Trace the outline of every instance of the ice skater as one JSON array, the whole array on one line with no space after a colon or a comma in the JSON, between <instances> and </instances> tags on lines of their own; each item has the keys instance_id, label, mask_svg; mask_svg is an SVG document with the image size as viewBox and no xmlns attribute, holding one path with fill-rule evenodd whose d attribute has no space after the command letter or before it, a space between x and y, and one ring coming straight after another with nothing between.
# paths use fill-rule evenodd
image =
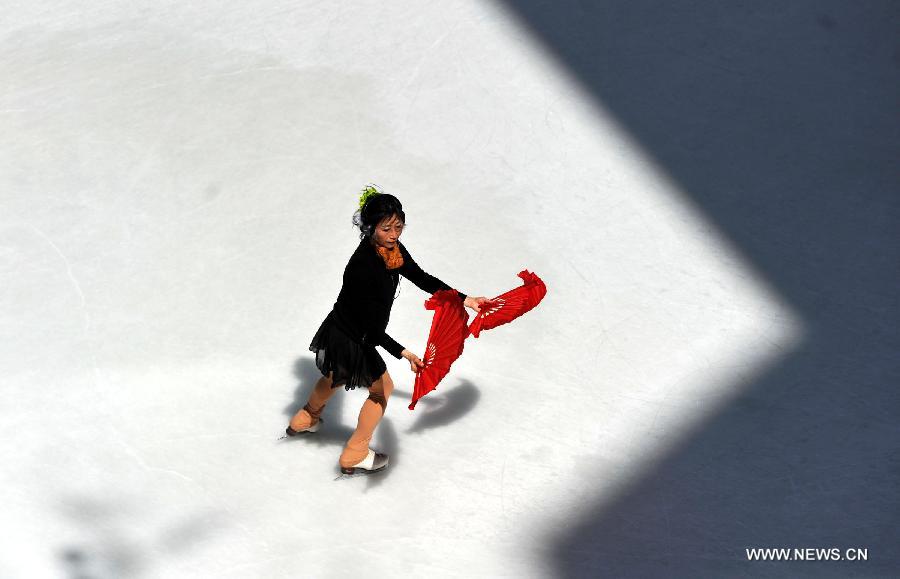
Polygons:
<instances>
[{"instance_id":1,"label":"ice skater","mask_svg":"<svg viewBox=\"0 0 900 579\"><path fill-rule=\"evenodd\" d=\"M309 350L316 354L316 365L323 375L316 384L305 406L293 416L286 430L288 436L317 432L322 424L321 414L327 402L341 384L348 390L363 387L369 388L369 395L362 405L356 429L344 447L339 459L342 474L368 474L388 466L389 456L368 448L375 430L384 413L394 385L376 346L380 346L396 358L408 359L411 371L416 372L424 366L421 358L402 346L385 332L401 274L428 294L452 288L439 279L423 271L415 262L406 248L399 240L405 226L405 214L399 199L370 185L362 191L359 210L354 213L353 222L360 230L360 242L345 267L342 286L332 310L326 317L312 339ZM464 305L477 313L485 297L472 297L457 291Z\"/></svg>"}]
</instances>

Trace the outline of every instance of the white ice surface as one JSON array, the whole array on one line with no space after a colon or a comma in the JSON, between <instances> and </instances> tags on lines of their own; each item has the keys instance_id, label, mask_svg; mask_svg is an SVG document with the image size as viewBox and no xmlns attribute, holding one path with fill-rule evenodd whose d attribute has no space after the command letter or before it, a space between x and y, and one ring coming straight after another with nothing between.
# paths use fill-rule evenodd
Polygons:
<instances>
[{"instance_id":1,"label":"white ice surface","mask_svg":"<svg viewBox=\"0 0 900 579\"><path fill-rule=\"evenodd\" d=\"M14 3L0 29L0 398L0 577L51 577L74 573L128 577L542 577L551 574L543 554L547 537L590 499L612 498L755 375L791 351L804 332L797 319L667 176L500 8L488 2L339 4L256 0L247 3L106 1L88 9L47 2ZM381 476L335 482L336 461L365 393L339 391L327 411L320 439L275 443L316 379L308 342L337 295L343 268L358 239L349 223L359 187L372 180L403 200L409 226L402 239L425 270L472 295L493 296L518 284L517 271L527 267L546 280L547 299L525 318L467 342L465 353L440 388L409 412L412 377L407 365L383 353L398 387L372 446L391 453L391 468ZM422 292L404 280L388 332L411 350L421 351L430 323Z\"/></svg>"}]
</instances>

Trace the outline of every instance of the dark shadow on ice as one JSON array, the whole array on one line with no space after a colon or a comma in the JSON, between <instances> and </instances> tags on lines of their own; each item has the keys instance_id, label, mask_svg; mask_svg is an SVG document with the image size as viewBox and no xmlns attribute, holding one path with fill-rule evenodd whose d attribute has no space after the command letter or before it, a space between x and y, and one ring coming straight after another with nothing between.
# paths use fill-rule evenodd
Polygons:
<instances>
[{"instance_id":1,"label":"dark shadow on ice","mask_svg":"<svg viewBox=\"0 0 900 579\"><path fill-rule=\"evenodd\" d=\"M182 517L179 521L172 523L159 531L156 543L161 551L174 555L179 555L185 553L214 535L217 530L223 528L228 522L223 513L210 512L208 513Z\"/></svg>"},{"instance_id":2,"label":"dark shadow on ice","mask_svg":"<svg viewBox=\"0 0 900 579\"><path fill-rule=\"evenodd\" d=\"M441 383L438 389L419 400L414 411L418 411L417 421L405 432L410 433L421 433L430 429L446 426L458 420L473 410L482 395L470 380L460 380L457 386L448 388Z\"/></svg>"},{"instance_id":3,"label":"dark shadow on ice","mask_svg":"<svg viewBox=\"0 0 900 579\"><path fill-rule=\"evenodd\" d=\"M347 391L341 385L329 400L322 414L322 426L319 432L295 436L281 441L323 445L338 445L343 446L352 434L356 426L355 422L352 426L341 424L343 408L345 397L355 391ZM285 408L284 413L287 419L280 427L279 437L283 433L290 420L306 403L316 383L322 376L312 357L301 357L294 363L294 376L299 382L294 392L294 400Z\"/></svg>"},{"instance_id":4,"label":"dark shadow on ice","mask_svg":"<svg viewBox=\"0 0 900 579\"><path fill-rule=\"evenodd\" d=\"M304 356L296 360L293 367L293 372L294 376L299 382L294 391L294 398L290 404L284 409L284 413L287 417L288 421L305 405L315 385L322 375L317 367L313 358L308 356ZM331 398L328 403L329 407L336 401L336 398Z\"/></svg>"},{"instance_id":5,"label":"dark shadow on ice","mask_svg":"<svg viewBox=\"0 0 900 579\"><path fill-rule=\"evenodd\" d=\"M559 577L886 577L900 569L897 442L900 438L900 341L897 291L900 286L900 129L897 115L900 92L900 6L895 2L749 2L730 0L710 3L505 0L504 4L598 104L611 115L686 194L684 200L736 248L755 273L802 320L804 342L745 383L738 397L703 421L615 496L584 500L579 517L546 537L550 565ZM868 562L747 562L746 547L794 548L868 548ZM587 194L603 195L602 185Z\"/></svg>"},{"instance_id":6,"label":"dark shadow on ice","mask_svg":"<svg viewBox=\"0 0 900 579\"><path fill-rule=\"evenodd\" d=\"M80 579L137 576L150 566L150 554L148 546L142 546L137 537L137 530L128 531L128 522L134 516L131 508L127 505L79 496L66 498L61 505L61 514L79 530L79 543L64 546L57 549L58 559L65 571L67 577Z\"/></svg>"},{"instance_id":7,"label":"dark shadow on ice","mask_svg":"<svg viewBox=\"0 0 900 579\"><path fill-rule=\"evenodd\" d=\"M87 553L82 548L73 546L63 549L59 554L59 559L64 570L65 576L69 579L98 579L106 575L102 569L92 569L95 564Z\"/></svg>"},{"instance_id":8,"label":"dark shadow on ice","mask_svg":"<svg viewBox=\"0 0 900 579\"><path fill-rule=\"evenodd\" d=\"M228 524L224 513L209 512L187 515L175 523L154 528L137 514L138 507L133 507L120 501L92 499L85 497L70 497L61 502L61 513L78 531L79 542L56 548L58 561L68 579L104 579L114 577L131 577L151 574L161 555L176 557L186 553L199 544L208 541Z\"/></svg>"},{"instance_id":9,"label":"dark shadow on ice","mask_svg":"<svg viewBox=\"0 0 900 579\"><path fill-rule=\"evenodd\" d=\"M365 476L367 480L364 493L381 485L398 467L400 460L398 437L392 421L388 416L384 416L376 429L371 448L378 452L389 454L389 463L383 472L376 473Z\"/></svg>"}]
</instances>

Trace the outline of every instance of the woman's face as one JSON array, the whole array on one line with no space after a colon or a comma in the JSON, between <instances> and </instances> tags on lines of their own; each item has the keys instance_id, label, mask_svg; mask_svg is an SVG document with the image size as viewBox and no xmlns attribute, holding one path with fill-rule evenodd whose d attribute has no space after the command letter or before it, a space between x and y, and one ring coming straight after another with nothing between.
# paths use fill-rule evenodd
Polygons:
<instances>
[{"instance_id":1,"label":"woman's face","mask_svg":"<svg viewBox=\"0 0 900 579\"><path fill-rule=\"evenodd\" d=\"M384 219L376 226L373 234L373 238L376 244L387 249L391 250L395 247L404 227L404 223L395 214L390 217Z\"/></svg>"}]
</instances>

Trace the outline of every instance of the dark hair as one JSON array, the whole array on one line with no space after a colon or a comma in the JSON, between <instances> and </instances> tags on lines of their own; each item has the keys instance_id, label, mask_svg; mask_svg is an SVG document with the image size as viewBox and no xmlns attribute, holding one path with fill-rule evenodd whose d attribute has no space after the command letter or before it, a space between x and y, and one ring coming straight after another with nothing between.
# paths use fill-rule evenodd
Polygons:
<instances>
[{"instance_id":1,"label":"dark hair","mask_svg":"<svg viewBox=\"0 0 900 579\"><path fill-rule=\"evenodd\" d=\"M382 193L369 198L360 210L354 213L353 218L353 224L360 228L360 239L369 238L371 237L377 224L384 219L396 214L400 220L405 224L405 214L402 208L401 202L395 197L389 194Z\"/></svg>"}]
</instances>

